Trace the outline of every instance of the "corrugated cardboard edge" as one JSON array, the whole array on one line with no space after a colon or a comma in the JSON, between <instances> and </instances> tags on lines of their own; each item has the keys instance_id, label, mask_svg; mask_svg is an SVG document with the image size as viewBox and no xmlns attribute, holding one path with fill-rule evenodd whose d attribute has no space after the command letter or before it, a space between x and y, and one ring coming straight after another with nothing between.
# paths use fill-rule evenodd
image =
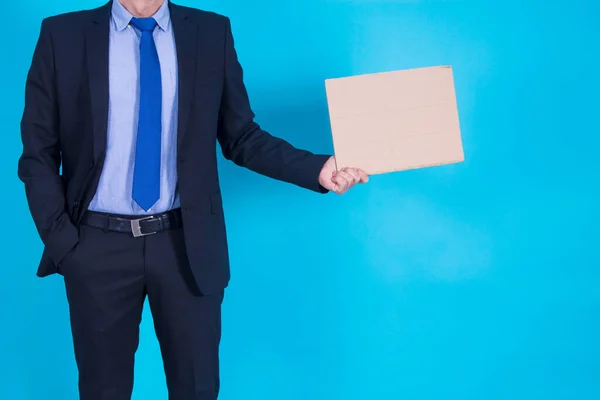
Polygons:
<instances>
[{"instance_id":1,"label":"corrugated cardboard edge","mask_svg":"<svg viewBox=\"0 0 600 400\"><path fill-rule=\"evenodd\" d=\"M396 172L409 171L419 169L425 169L427 168L448 165L452 165L464 162L464 156L462 159L450 160L443 162L432 164L423 165L419 165L407 168L401 168L389 170L381 171L365 171L369 175L375 175Z\"/></svg>"},{"instance_id":2,"label":"corrugated cardboard edge","mask_svg":"<svg viewBox=\"0 0 600 400\"><path fill-rule=\"evenodd\" d=\"M391 73L402 71L404 72L411 71L426 69L444 68L448 68L452 69L452 65L440 65L436 66L419 67L400 70L391 70L373 73L366 73L357 75L340 77L330 78L325 79L325 82L337 80L347 79L364 76L373 76Z\"/></svg>"}]
</instances>

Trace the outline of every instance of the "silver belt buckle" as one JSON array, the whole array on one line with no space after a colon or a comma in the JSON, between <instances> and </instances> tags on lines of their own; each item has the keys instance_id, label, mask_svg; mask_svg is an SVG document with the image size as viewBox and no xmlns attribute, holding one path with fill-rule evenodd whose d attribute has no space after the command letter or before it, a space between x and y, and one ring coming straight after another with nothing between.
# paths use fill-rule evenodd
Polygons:
<instances>
[{"instance_id":1,"label":"silver belt buckle","mask_svg":"<svg viewBox=\"0 0 600 400\"><path fill-rule=\"evenodd\" d=\"M155 219L154 215L149 217L147 217L131 220L131 227L133 235L133 237L141 237L151 235L156 233L158 232L154 232L142 233L140 223L144 221L151 220Z\"/></svg>"}]
</instances>

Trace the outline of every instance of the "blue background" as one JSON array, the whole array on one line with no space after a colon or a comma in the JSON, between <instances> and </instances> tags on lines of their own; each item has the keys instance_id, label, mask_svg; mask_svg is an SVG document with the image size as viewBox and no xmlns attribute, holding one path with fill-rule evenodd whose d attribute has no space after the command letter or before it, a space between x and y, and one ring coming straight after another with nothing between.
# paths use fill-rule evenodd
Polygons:
<instances>
[{"instance_id":1,"label":"blue background","mask_svg":"<svg viewBox=\"0 0 600 400\"><path fill-rule=\"evenodd\" d=\"M321 196L259 176L220 160L234 277L224 304L224 334L222 346L222 400L497 399L600 399L600 236L598 163L600 100L600 5L595 1L392 1L308 0L296 1L188 0L181 3L230 15L257 121L270 132L316 152L332 152L324 83L325 78L434 65L453 65L466 159L463 164L378 176L345 196ZM33 276L41 250L15 170L20 148L19 128L25 76L43 16L101 5L95 0L12 0L2 5L0 126L4 149L0 164L2 180L2 278L0 282L0 398L5 400L76 399L76 374L63 284L58 276L41 280ZM145 313L137 362L134 400L166 399L166 387L150 314Z\"/></svg>"}]
</instances>

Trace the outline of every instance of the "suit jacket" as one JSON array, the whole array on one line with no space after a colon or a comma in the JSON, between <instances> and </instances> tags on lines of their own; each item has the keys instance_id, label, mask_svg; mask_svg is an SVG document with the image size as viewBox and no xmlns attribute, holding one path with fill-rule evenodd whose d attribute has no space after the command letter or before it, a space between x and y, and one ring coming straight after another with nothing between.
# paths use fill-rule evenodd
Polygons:
<instances>
[{"instance_id":1,"label":"suit jacket","mask_svg":"<svg viewBox=\"0 0 600 400\"><path fill-rule=\"evenodd\" d=\"M318 182L318 175L328 156L315 154L295 148L284 140L272 136L256 125L243 81L243 72L236 55L229 18L216 14L169 3L176 43L179 74L178 154L177 162L179 191L188 259L200 291L205 294L215 293L227 286L230 276L226 233L217 168L217 140L225 158L266 176L321 193L327 192ZM26 84L25 107L21 125L23 148L18 170L20 179L24 182L30 211L44 246L37 276L45 276L58 272L57 267L61 261L79 242L78 227L97 188L105 157L109 99L108 78L109 27L112 2L97 9L66 14L48 18L43 21Z\"/></svg>"}]
</instances>

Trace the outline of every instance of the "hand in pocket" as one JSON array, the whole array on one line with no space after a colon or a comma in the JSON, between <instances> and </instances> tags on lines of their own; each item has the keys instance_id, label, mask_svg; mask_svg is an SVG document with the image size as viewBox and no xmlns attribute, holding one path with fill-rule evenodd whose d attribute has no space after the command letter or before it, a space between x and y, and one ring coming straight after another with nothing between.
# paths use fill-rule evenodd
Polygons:
<instances>
[{"instance_id":1,"label":"hand in pocket","mask_svg":"<svg viewBox=\"0 0 600 400\"><path fill-rule=\"evenodd\" d=\"M58 265L57 268L59 274L64 275L65 269L69 264L80 245L81 240L75 244L75 245L62 259Z\"/></svg>"}]
</instances>

